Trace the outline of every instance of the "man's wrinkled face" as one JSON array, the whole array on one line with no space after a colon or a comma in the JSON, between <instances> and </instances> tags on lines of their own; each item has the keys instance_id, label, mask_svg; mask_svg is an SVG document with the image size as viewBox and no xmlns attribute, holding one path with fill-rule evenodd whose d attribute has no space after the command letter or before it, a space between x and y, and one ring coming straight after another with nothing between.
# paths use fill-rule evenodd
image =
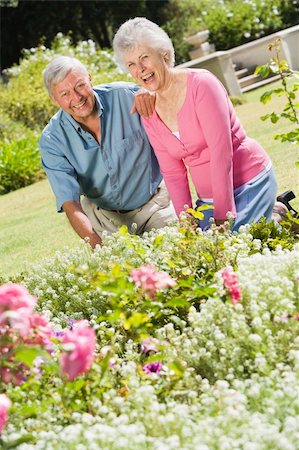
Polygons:
<instances>
[{"instance_id":1,"label":"man's wrinkled face","mask_svg":"<svg viewBox=\"0 0 299 450\"><path fill-rule=\"evenodd\" d=\"M83 72L79 69L74 69L69 72L64 79L64 80L57 84L53 85L51 91L52 93L51 98L53 102L66 112L70 114L74 119L80 123L85 121L88 117L94 113L95 109L95 98L91 82L89 75Z\"/></svg>"}]
</instances>

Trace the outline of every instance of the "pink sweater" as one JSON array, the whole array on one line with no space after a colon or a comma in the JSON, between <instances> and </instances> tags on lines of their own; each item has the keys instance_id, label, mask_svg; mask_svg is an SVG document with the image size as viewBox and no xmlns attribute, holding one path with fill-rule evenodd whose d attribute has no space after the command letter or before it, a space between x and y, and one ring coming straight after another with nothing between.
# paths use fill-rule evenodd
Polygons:
<instances>
[{"instance_id":1,"label":"pink sweater","mask_svg":"<svg viewBox=\"0 0 299 450\"><path fill-rule=\"evenodd\" d=\"M179 140L160 119L156 112L149 118L142 119L147 134L157 156L165 182L177 214L184 210L185 205L191 207L192 203L187 173L188 168L198 196L204 199L214 199L214 219L225 219L228 211L236 215L234 196L234 189L248 182L266 168L269 158L263 148L255 141L247 137L224 87L214 75L205 69L197 71L188 70L186 98L178 114Z\"/></svg>"}]
</instances>

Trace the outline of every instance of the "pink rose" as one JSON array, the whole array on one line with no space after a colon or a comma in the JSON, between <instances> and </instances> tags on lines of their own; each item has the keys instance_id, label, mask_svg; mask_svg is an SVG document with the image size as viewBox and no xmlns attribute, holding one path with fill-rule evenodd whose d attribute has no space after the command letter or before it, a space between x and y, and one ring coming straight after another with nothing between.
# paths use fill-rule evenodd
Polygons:
<instances>
[{"instance_id":1,"label":"pink rose","mask_svg":"<svg viewBox=\"0 0 299 450\"><path fill-rule=\"evenodd\" d=\"M26 340L26 343L32 345L37 345L50 347L51 345L50 340L53 334L51 326L49 323L47 318L41 314L35 313L30 316L30 324L33 335L29 340L30 341Z\"/></svg>"},{"instance_id":2,"label":"pink rose","mask_svg":"<svg viewBox=\"0 0 299 450\"><path fill-rule=\"evenodd\" d=\"M149 297L153 298L158 290L164 289L169 287L173 287L177 282L169 276L166 272L160 272L156 271L153 265L147 265L141 267L137 269L132 270L130 276L134 281L136 286L142 288Z\"/></svg>"},{"instance_id":3,"label":"pink rose","mask_svg":"<svg viewBox=\"0 0 299 450\"><path fill-rule=\"evenodd\" d=\"M231 299L232 303L237 303L241 301L241 289L238 283L238 279L236 274L231 267L227 267L220 272L224 283L224 285Z\"/></svg>"},{"instance_id":4,"label":"pink rose","mask_svg":"<svg viewBox=\"0 0 299 450\"><path fill-rule=\"evenodd\" d=\"M36 298L32 297L28 292L26 288L20 285L16 284L7 284L0 286L0 312L7 310L11 310L15 311L20 309L24 310L28 310L32 311L34 307L36 302Z\"/></svg>"},{"instance_id":5,"label":"pink rose","mask_svg":"<svg viewBox=\"0 0 299 450\"><path fill-rule=\"evenodd\" d=\"M8 418L8 411L11 405L11 401L10 400L5 394L1 394L0 397L0 433L2 433L5 428Z\"/></svg>"},{"instance_id":6,"label":"pink rose","mask_svg":"<svg viewBox=\"0 0 299 450\"><path fill-rule=\"evenodd\" d=\"M93 361L96 344L96 338L95 331L91 328L88 327L87 321L79 321L74 324L73 330L67 330L62 338L62 340L64 351L61 356L60 362L62 373L67 376L68 380L72 381L75 377L88 371Z\"/></svg>"}]
</instances>

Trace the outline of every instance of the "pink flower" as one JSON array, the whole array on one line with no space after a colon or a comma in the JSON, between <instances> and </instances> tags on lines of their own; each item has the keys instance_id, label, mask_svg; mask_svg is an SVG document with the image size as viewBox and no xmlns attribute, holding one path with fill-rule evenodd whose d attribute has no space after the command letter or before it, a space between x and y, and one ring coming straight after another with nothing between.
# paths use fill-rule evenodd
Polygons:
<instances>
[{"instance_id":1,"label":"pink flower","mask_svg":"<svg viewBox=\"0 0 299 450\"><path fill-rule=\"evenodd\" d=\"M49 348L52 346L50 340L53 334L52 328L47 319L44 315L35 313L30 316L30 322L31 330L33 334L26 342L27 344L45 346Z\"/></svg>"},{"instance_id":2,"label":"pink flower","mask_svg":"<svg viewBox=\"0 0 299 450\"><path fill-rule=\"evenodd\" d=\"M173 287L176 283L174 279L169 276L166 272L160 272L156 271L153 265L147 265L141 267L137 269L132 270L130 275L134 281L136 286L142 288L149 297L153 298L158 290L164 289L169 287Z\"/></svg>"},{"instance_id":3,"label":"pink flower","mask_svg":"<svg viewBox=\"0 0 299 450\"><path fill-rule=\"evenodd\" d=\"M10 310L14 311L19 310L27 310L32 311L34 307L36 302L36 298L32 297L28 292L26 288L20 285L16 284L7 284L0 286L0 313L6 310Z\"/></svg>"},{"instance_id":4,"label":"pink flower","mask_svg":"<svg viewBox=\"0 0 299 450\"><path fill-rule=\"evenodd\" d=\"M8 418L8 411L11 405L11 401L10 400L5 394L1 394L0 397L0 433L2 433L5 428Z\"/></svg>"},{"instance_id":5,"label":"pink flower","mask_svg":"<svg viewBox=\"0 0 299 450\"><path fill-rule=\"evenodd\" d=\"M150 337L146 337L148 338L143 339L141 343L141 352L144 353L157 353L158 351L157 349L158 341L157 339Z\"/></svg>"},{"instance_id":6,"label":"pink flower","mask_svg":"<svg viewBox=\"0 0 299 450\"><path fill-rule=\"evenodd\" d=\"M159 374L162 368L162 363L159 361L155 361L144 365L142 368L144 371L144 372L148 374L156 373Z\"/></svg>"},{"instance_id":7,"label":"pink flower","mask_svg":"<svg viewBox=\"0 0 299 450\"><path fill-rule=\"evenodd\" d=\"M79 321L74 323L74 328L71 330L67 330L62 338L62 340L64 351L61 356L60 362L62 373L67 376L68 380L72 381L75 377L88 371L93 361L96 344L96 338L95 331L91 328L88 327L87 321Z\"/></svg>"},{"instance_id":8,"label":"pink flower","mask_svg":"<svg viewBox=\"0 0 299 450\"><path fill-rule=\"evenodd\" d=\"M1 286L0 287L0 326L8 325L19 333L22 337L26 337L30 332L31 329L29 320L34 308L36 302L36 298L32 297L28 292L26 288L17 284L6 284Z\"/></svg>"},{"instance_id":9,"label":"pink flower","mask_svg":"<svg viewBox=\"0 0 299 450\"><path fill-rule=\"evenodd\" d=\"M241 301L241 289L238 283L237 275L233 270L231 267L227 267L220 272L224 283L224 285L230 296L232 303L235 304Z\"/></svg>"}]
</instances>

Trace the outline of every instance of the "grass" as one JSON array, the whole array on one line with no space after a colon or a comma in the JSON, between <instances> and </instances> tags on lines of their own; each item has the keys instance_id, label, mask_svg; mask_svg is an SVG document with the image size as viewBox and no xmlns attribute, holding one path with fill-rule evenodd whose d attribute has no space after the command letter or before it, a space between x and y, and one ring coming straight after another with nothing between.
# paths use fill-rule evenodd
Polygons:
<instances>
[{"instance_id":1,"label":"grass","mask_svg":"<svg viewBox=\"0 0 299 450\"><path fill-rule=\"evenodd\" d=\"M69 224L65 215L56 213L55 200L47 180L43 180L35 184L0 197L0 275L9 276L29 270L31 264L39 262L43 258L49 257L57 251L78 245L79 239ZM260 95L268 88L264 87L244 95L246 102L236 107L237 113L248 135L258 141L264 147L271 157L278 180L278 193L291 189L298 196L298 181L299 173L294 164L298 159L298 148L289 143L282 143L273 139L273 134L284 132L290 129L289 122L284 123L280 121L275 125L267 121L262 123L260 116L273 111L281 111L285 103L283 98L275 98L265 106L259 101ZM299 209L299 198L297 197L292 203L295 209Z\"/></svg>"},{"instance_id":2,"label":"grass","mask_svg":"<svg viewBox=\"0 0 299 450\"><path fill-rule=\"evenodd\" d=\"M0 197L0 275L12 275L29 269L30 264L35 263L43 258L54 254L56 250L60 250L65 247L77 245L78 241L77 236L69 224L65 215L56 213L54 197L52 193L47 180L43 180L27 187L23 188Z\"/></svg>"}]
</instances>

